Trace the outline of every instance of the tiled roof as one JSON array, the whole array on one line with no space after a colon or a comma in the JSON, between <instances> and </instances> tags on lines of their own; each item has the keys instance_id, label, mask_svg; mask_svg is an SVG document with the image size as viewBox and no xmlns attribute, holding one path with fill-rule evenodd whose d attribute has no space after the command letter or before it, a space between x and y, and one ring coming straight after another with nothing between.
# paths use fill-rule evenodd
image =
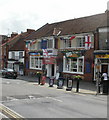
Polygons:
<instances>
[{"instance_id":1,"label":"tiled roof","mask_svg":"<svg viewBox=\"0 0 109 120\"><path fill-rule=\"evenodd\" d=\"M99 27L106 26L107 24L106 25L107 17L107 13L101 13L103 14L99 14L85 17L73 19L60 22L49 24L48 23L46 24L35 32L33 33L35 34L33 34L26 39L28 40L35 39L43 37L52 36L53 34L54 27L55 28L59 29L61 30L61 34L59 35L69 35L81 33L93 32Z\"/></svg>"},{"instance_id":2,"label":"tiled roof","mask_svg":"<svg viewBox=\"0 0 109 120\"><path fill-rule=\"evenodd\" d=\"M11 45L9 50L18 50L16 51L20 50L24 50L25 45L24 41L26 38L27 37L32 33L25 32L23 33L22 33L18 36L20 37L15 37L17 38L12 41L15 43L11 44L10 42ZM17 42L14 42L15 41Z\"/></svg>"}]
</instances>

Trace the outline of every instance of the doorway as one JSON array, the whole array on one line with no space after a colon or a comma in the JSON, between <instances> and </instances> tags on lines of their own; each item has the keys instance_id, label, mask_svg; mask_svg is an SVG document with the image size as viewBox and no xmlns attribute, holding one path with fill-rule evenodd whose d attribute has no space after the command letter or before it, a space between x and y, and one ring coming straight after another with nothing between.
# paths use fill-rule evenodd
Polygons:
<instances>
[{"instance_id":1,"label":"doorway","mask_svg":"<svg viewBox=\"0 0 109 120\"><path fill-rule=\"evenodd\" d=\"M52 64L51 67L51 76L54 76L54 64Z\"/></svg>"},{"instance_id":2,"label":"doorway","mask_svg":"<svg viewBox=\"0 0 109 120\"><path fill-rule=\"evenodd\" d=\"M101 73L108 73L108 65L105 64L101 66Z\"/></svg>"},{"instance_id":3,"label":"doorway","mask_svg":"<svg viewBox=\"0 0 109 120\"><path fill-rule=\"evenodd\" d=\"M49 77L54 76L56 72L54 71L56 71L55 68L55 64L47 64L47 77Z\"/></svg>"}]
</instances>

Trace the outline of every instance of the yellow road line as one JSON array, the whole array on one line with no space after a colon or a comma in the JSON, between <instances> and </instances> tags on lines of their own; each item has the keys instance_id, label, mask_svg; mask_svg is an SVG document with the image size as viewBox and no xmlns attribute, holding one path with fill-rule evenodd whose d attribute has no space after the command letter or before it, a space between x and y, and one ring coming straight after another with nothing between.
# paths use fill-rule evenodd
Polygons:
<instances>
[{"instance_id":1,"label":"yellow road line","mask_svg":"<svg viewBox=\"0 0 109 120\"><path fill-rule=\"evenodd\" d=\"M0 104L0 111L4 114L10 118L15 118L20 120L24 120L24 118L20 115L14 111L10 109L2 104L1 106Z\"/></svg>"}]
</instances>

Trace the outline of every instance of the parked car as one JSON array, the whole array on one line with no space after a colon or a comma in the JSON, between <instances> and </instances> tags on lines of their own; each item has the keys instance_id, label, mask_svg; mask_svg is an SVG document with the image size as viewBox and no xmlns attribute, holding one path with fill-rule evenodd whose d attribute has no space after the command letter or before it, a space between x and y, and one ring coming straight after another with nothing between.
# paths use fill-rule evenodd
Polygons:
<instances>
[{"instance_id":1,"label":"parked car","mask_svg":"<svg viewBox=\"0 0 109 120\"><path fill-rule=\"evenodd\" d=\"M17 77L17 72L15 70L7 68L6 68L2 70L2 77L8 78L12 78L16 79Z\"/></svg>"}]
</instances>

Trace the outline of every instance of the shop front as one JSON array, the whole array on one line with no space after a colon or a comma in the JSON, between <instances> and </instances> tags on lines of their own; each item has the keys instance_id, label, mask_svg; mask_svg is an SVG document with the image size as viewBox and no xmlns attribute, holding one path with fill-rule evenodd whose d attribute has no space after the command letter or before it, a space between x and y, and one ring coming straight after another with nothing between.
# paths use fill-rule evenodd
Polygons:
<instances>
[{"instance_id":1,"label":"shop front","mask_svg":"<svg viewBox=\"0 0 109 120\"><path fill-rule=\"evenodd\" d=\"M109 77L109 50L96 50L98 51L94 51L95 60L94 71L94 78L96 81L96 73L99 72L102 74L105 73L107 73Z\"/></svg>"},{"instance_id":2,"label":"shop front","mask_svg":"<svg viewBox=\"0 0 109 120\"><path fill-rule=\"evenodd\" d=\"M93 49L87 50L81 49L83 50L74 50L66 52L67 51L62 51L64 52L63 61L63 72L65 76L70 75L72 77L79 75L86 81L92 81L93 79Z\"/></svg>"},{"instance_id":3,"label":"shop front","mask_svg":"<svg viewBox=\"0 0 109 120\"><path fill-rule=\"evenodd\" d=\"M56 72L56 57L46 57L48 58L44 58L43 61L43 65L45 65L45 67L47 70L47 77L55 76Z\"/></svg>"},{"instance_id":4,"label":"shop front","mask_svg":"<svg viewBox=\"0 0 109 120\"><path fill-rule=\"evenodd\" d=\"M43 49L43 66L44 64L46 71L47 69L47 77L51 77L56 75L56 71L57 63L56 59L57 57L57 50L55 49Z\"/></svg>"},{"instance_id":5,"label":"shop front","mask_svg":"<svg viewBox=\"0 0 109 120\"><path fill-rule=\"evenodd\" d=\"M83 75L84 73L84 57L81 53L81 51L72 51L70 52L66 52L63 57L63 72L66 74L70 74L75 75L79 74Z\"/></svg>"}]
</instances>

